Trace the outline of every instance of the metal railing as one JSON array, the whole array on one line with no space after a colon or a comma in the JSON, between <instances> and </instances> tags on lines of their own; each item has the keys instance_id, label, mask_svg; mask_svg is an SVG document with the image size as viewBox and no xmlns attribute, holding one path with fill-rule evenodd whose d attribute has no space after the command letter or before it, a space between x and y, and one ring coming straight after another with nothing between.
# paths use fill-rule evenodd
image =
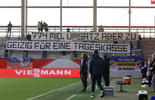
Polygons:
<instances>
[{"instance_id":1,"label":"metal railing","mask_svg":"<svg viewBox=\"0 0 155 100\"><path fill-rule=\"evenodd\" d=\"M155 27L153 26L146 27L142 26L137 27L135 26L136 27L131 27L130 33L131 32L138 32L141 36L143 38L155 38ZM62 32L67 32L68 27L70 30L70 32L91 32L93 31L93 27L91 26L63 26L62 28ZM104 31L107 32L129 32L129 28L126 26L112 26L114 27L106 26L102 26L104 27ZM7 40L6 38L7 32L7 27L0 27L0 43L1 47L5 47L4 46ZM19 26L15 26L17 27L13 27L12 30L11 35L11 39L18 40L19 40L19 37L21 37L21 27ZM49 26L48 29L49 32L60 32L60 27L58 26ZM29 26L27 29L27 33L28 33L32 34L30 33L34 31L38 31L38 30L36 26ZM73 53L71 53L71 58L73 57ZM97 29L98 31L98 28ZM26 35L25 36L26 38Z\"/></svg>"},{"instance_id":2,"label":"metal railing","mask_svg":"<svg viewBox=\"0 0 155 100\"><path fill-rule=\"evenodd\" d=\"M155 27L153 26L133 26L132 28L131 26L130 32L138 32L141 36L143 38L155 38ZM71 29L70 30L70 32L88 32L93 31L93 26L63 26L62 28L62 32L67 32L67 28ZM104 31L107 32L129 32L129 30L128 26L102 26L104 27ZM21 28L20 26L16 26L12 28L11 37L20 37L21 35ZM2 28L0 25L0 37L5 37L7 34L7 27L3 26ZM49 26L48 29L48 31L53 32L60 32L60 26ZM35 26L28 26L27 29L27 33L30 33L34 31L38 31L37 27ZM98 28L97 29L98 31Z\"/></svg>"},{"instance_id":3,"label":"metal railing","mask_svg":"<svg viewBox=\"0 0 155 100\"><path fill-rule=\"evenodd\" d=\"M129 29L131 29L130 32L138 32L141 36L143 38L155 38L155 27L153 26L133 26ZM69 31L72 32L93 32L93 26L63 26L62 28L62 32L67 32L68 27L69 29ZM129 32L129 30L128 26L102 26L104 27L104 31L107 32ZM0 43L3 47L4 45L7 40L6 35L7 37L8 32L7 31L7 27L5 26L0 26ZM15 38L13 39L15 40L19 40L19 37L21 37L21 26L14 26L13 28L12 26L11 39ZM48 29L49 32L60 32L60 26L49 26ZM37 26L28 26L27 29L27 33L30 33L34 31L38 31ZM97 29L98 31L98 26ZM26 33L25 36L26 38ZM43 31L45 31L44 29Z\"/></svg>"}]
</instances>

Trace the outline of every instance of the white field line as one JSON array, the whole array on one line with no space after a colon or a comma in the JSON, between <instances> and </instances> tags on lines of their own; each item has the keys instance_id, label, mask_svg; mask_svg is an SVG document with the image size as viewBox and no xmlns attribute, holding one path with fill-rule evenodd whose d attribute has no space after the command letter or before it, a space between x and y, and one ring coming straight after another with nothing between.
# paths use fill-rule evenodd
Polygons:
<instances>
[{"instance_id":1,"label":"white field line","mask_svg":"<svg viewBox=\"0 0 155 100\"><path fill-rule=\"evenodd\" d=\"M87 89L91 87L93 85L89 85L91 86L87 87Z\"/></svg>"},{"instance_id":2,"label":"white field line","mask_svg":"<svg viewBox=\"0 0 155 100\"><path fill-rule=\"evenodd\" d=\"M66 100L70 100L72 98L76 96L75 94L73 95L66 99ZM93 85L91 85L87 87L87 89L91 87Z\"/></svg>"},{"instance_id":3,"label":"white field line","mask_svg":"<svg viewBox=\"0 0 155 100\"><path fill-rule=\"evenodd\" d=\"M80 80L79 82L77 82L67 86L54 90L44 93L34 97L27 99L28 100L32 100L40 97L51 93L65 88L72 86L81 82Z\"/></svg>"},{"instance_id":4,"label":"white field line","mask_svg":"<svg viewBox=\"0 0 155 100\"><path fill-rule=\"evenodd\" d=\"M66 100L70 100L72 98L76 96L75 94L73 95L66 99Z\"/></svg>"}]
</instances>

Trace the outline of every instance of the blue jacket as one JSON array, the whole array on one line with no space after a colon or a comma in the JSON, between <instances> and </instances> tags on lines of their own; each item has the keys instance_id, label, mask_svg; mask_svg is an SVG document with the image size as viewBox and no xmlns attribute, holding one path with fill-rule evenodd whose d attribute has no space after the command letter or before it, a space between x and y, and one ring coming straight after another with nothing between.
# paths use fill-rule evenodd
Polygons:
<instances>
[{"instance_id":1,"label":"blue jacket","mask_svg":"<svg viewBox=\"0 0 155 100\"><path fill-rule=\"evenodd\" d=\"M133 44L130 44L130 49L133 49Z\"/></svg>"},{"instance_id":2,"label":"blue jacket","mask_svg":"<svg viewBox=\"0 0 155 100\"><path fill-rule=\"evenodd\" d=\"M98 56L100 55L94 54L93 55L91 59L90 58L89 69L89 73L92 74L102 74L104 66L103 65L103 59Z\"/></svg>"}]
</instances>

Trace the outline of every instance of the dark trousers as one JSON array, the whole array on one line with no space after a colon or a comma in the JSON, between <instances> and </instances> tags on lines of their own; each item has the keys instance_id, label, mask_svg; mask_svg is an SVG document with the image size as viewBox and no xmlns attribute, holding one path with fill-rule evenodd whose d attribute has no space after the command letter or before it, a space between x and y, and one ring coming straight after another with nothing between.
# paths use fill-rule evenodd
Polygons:
<instances>
[{"instance_id":1,"label":"dark trousers","mask_svg":"<svg viewBox=\"0 0 155 100\"><path fill-rule=\"evenodd\" d=\"M101 74L93 74L91 75L92 83L92 91L94 94L95 86L96 80L97 82L97 84L101 91L102 89L103 91L103 88L101 84Z\"/></svg>"},{"instance_id":2,"label":"dark trousers","mask_svg":"<svg viewBox=\"0 0 155 100\"><path fill-rule=\"evenodd\" d=\"M28 51L26 50L24 50L23 55L23 57L27 57Z\"/></svg>"},{"instance_id":3,"label":"dark trousers","mask_svg":"<svg viewBox=\"0 0 155 100\"><path fill-rule=\"evenodd\" d=\"M6 49L4 53L4 58L7 58L8 56L8 50Z\"/></svg>"},{"instance_id":4,"label":"dark trousers","mask_svg":"<svg viewBox=\"0 0 155 100\"><path fill-rule=\"evenodd\" d=\"M8 29L7 38L8 40L11 35L11 29Z\"/></svg>"},{"instance_id":5,"label":"dark trousers","mask_svg":"<svg viewBox=\"0 0 155 100\"><path fill-rule=\"evenodd\" d=\"M46 31L44 32L48 32L48 28L44 30Z\"/></svg>"},{"instance_id":6,"label":"dark trousers","mask_svg":"<svg viewBox=\"0 0 155 100\"><path fill-rule=\"evenodd\" d=\"M103 77L105 82L105 85L108 86L109 86L109 77Z\"/></svg>"},{"instance_id":7,"label":"dark trousers","mask_svg":"<svg viewBox=\"0 0 155 100\"><path fill-rule=\"evenodd\" d=\"M142 78L146 78L146 76L147 70L141 70L142 76Z\"/></svg>"},{"instance_id":8,"label":"dark trousers","mask_svg":"<svg viewBox=\"0 0 155 100\"><path fill-rule=\"evenodd\" d=\"M81 90L86 90L87 86L87 73L81 73L80 75L82 83L83 83L83 89Z\"/></svg>"},{"instance_id":9,"label":"dark trousers","mask_svg":"<svg viewBox=\"0 0 155 100\"><path fill-rule=\"evenodd\" d=\"M140 41L137 41L137 49L140 49Z\"/></svg>"},{"instance_id":10,"label":"dark trousers","mask_svg":"<svg viewBox=\"0 0 155 100\"><path fill-rule=\"evenodd\" d=\"M42 57L46 59L47 57L47 51L42 51Z\"/></svg>"},{"instance_id":11,"label":"dark trousers","mask_svg":"<svg viewBox=\"0 0 155 100\"><path fill-rule=\"evenodd\" d=\"M43 28L40 29L42 33L43 29Z\"/></svg>"},{"instance_id":12,"label":"dark trousers","mask_svg":"<svg viewBox=\"0 0 155 100\"><path fill-rule=\"evenodd\" d=\"M152 78L153 74L151 72L148 77L149 85L151 85Z\"/></svg>"}]
</instances>

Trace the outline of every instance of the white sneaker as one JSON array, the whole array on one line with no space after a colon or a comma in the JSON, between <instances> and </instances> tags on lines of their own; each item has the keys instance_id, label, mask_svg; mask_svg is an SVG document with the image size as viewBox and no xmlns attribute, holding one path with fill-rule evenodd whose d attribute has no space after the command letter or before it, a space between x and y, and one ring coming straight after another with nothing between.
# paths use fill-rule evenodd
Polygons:
<instances>
[{"instance_id":1,"label":"white sneaker","mask_svg":"<svg viewBox=\"0 0 155 100\"><path fill-rule=\"evenodd\" d=\"M100 97L104 97L104 91L101 91Z\"/></svg>"},{"instance_id":2,"label":"white sneaker","mask_svg":"<svg viewBox=\"0 0 155 100\"><path fill-rule=\"evenodd\" d=\"M94 97L94 94L93 94L89 97Z\"/></svg>"}]
</instances>

